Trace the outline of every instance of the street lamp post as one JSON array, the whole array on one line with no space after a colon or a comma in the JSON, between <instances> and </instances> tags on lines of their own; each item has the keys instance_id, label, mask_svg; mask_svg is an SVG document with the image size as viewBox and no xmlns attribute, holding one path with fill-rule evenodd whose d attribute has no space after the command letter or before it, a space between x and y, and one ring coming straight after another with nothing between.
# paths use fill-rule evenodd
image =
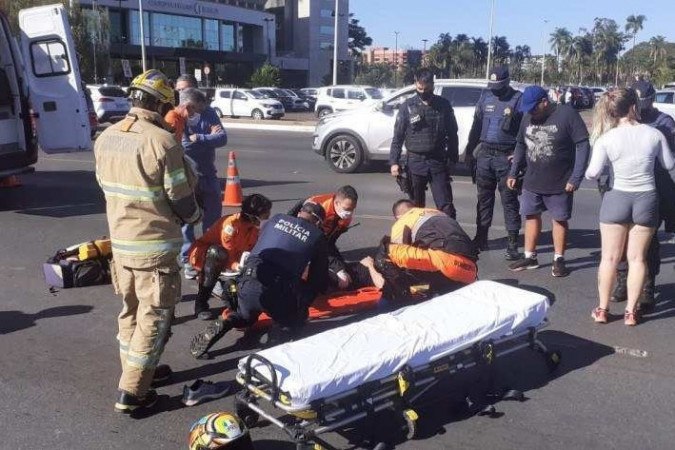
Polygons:
<instances>
[{"instance_id":1,"label":"street lamp post","mask_svg":"<svg viewBox=\"0 0 675 450\"><path fill-rule=\"evenodd\" d=\"M398 35L400 34L399 30L394 32L395 36L395 43L394 64L394 87L398 86L397 85L398 60Z\"/></svg>"},{"instance_id":2,"label":"street lamp post","mask_svg":"<svg viewBox=\"0 0 675 450\"><path fill-rule=\"evenodd\" d=\"M422 39L423 45L423 49L421 61L422 65L423 65L426 59L426 55L427 45L428 39Z\"/></svg>"},{"instance_id":3,"label":"street lamp post","mask_svg":"<svg viewBox=\"0 0 675 450\"><path fill-rule=\"evenodd\" d=\"M542 31L542 61L541 76L540 85L542 86L544 85L545 63L546 54L545 45L545 35L546 25L549 21L546 19L544 19L544 28Z\"/></svg>"},{"instance_id":4,"label":"street lamp post","mask_svg":"<svg viewBox=\"0 0 675 450\"><path fill-rule=\"evenodd\" d=\"M487 62L486 73L486 79L489 78L491 62L492 54L492 48L493 30L494 18L495 4L495 0L492 0L491 8L490 21L489 29L488 50Z\"/></svg>"},{"instance_id":5,"label":"street lamp post","mask_svg":"<svg viewBox=\"0 0 675 450\"><path fill-rule=\"evenodd\" d=\"M333 85L337 85L338 65L338 54L339 20L339 0L335 0L335 7L334 30L334 37L333 60Z\"/></svg>"},{"instance_id":6,"label":"street lamp post","mask_svg":"<svg viewBox=\"0 0 675 450\"><path fill-rule=\"evenodd\" d=\"M96 30L92 30L91 34L93 54L93 70L94 84L98 84L97 60L97 41ZM92 12L96 14L97 10L96 1L94 0L92 2Z\"/></svg>"},{"instance_id":7,"label":"street lamp post","mask_svg":"<svg viewBox=\"0 0 675 450\"><path fill-rule=\"evenodd\" d=\"M275 20L272 18L264 18L266 25L267 42L267 46L268 62L271 62L271 42L269 28L270 22L272 22Z\"/></svg>"},{"instance_id":8,"label":"street lamp post","mask_svg":"<svg viewBox=\"0 0 675 450\"><path fill-rule=\"evenodd\" d=\"M390 49L387 47L383 47L383 56L382 63L385 64L386 64L386 52Z\"/></svg>"},{"instance_id":9,"label":"street lamp post","mask_svg":"<svg viewBox=\"0 0 675 450\"><path fill-rule=\"evenodd\" d=\"M145 34L144 29L144 24L143 5L142 0L138 0L139 10L140 33L141 47L142 69L144 73L147 69L146 62Z\"/></svg>"}]
</instances>

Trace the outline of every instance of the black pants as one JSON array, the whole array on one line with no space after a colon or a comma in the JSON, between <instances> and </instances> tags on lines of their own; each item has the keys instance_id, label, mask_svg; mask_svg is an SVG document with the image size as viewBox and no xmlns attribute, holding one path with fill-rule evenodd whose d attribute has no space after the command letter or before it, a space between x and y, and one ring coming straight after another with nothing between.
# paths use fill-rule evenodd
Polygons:
<instances>
[{"instance_id":1,"label":"black pants","mask_svg":"<svg viewBox=\"0 0 675 450\"><path fill-rule=\"evenodd\" d=\"M445 213L452 218L456 218L456 211L453 202L453 194L447 171L429 171L428 175L411 174L412 188L412 199L416 207L426 207L426 186L430 184L433 198L436 205L437 209Z\"/></svg>"},{"instance_id":2,"label":"black pants","mask_svg":"<svg viewBox=\"0 0 675 450\"><path fill-rule=\"evenodd\" d=\"M518 198L518 191L507 188L506 181L511 166L506 152L499 152L486 148L482 148L476 160L477 210L476 222L478 229L488 230L492 223L494 206L497 189L499 192L504 214L505 224L507 232L519 233L521 226L521 218L519 210L520 206Z\"/></svg>"},{"instance_id":3,"label":"black pants","mask_svg":"<svg viewBox=\"0 0 675 450\"><path fill-rule=\"evenodd\" d=\"M275 322L283 327L295 328L304 324L308 316L308 309L313 300L314 296L310 288L300 280L293 279L270 265L263 263L247 264L238 285L238 309L227 318L234 327L246 327L254 324L262 312L267 313Z\"/></svg>"},{"instance_id":4,"label":"black pants","mask_svg":"<svg viewBox=\"0 0 675 450\"><path fill-rule=\"evenodd\" d=\"M380 272L385 280L385 284L383 288L382 297L393 304L407 301L411 299L410 286L429 284L429 297L436 296L451 292L464 286L465 284L450 279L446 277L440 272L431 272L407 269L399 267L388 260L380 260L377 268Z\"/></svg>"}]
</instances>

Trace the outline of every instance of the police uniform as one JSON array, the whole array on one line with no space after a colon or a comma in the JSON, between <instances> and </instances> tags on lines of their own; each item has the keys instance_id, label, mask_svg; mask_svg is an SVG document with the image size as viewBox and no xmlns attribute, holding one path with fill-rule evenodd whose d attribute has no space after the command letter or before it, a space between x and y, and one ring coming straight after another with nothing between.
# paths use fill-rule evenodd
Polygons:
<instances>
[{"instance_id":1,"label":"police uniform","mask_svg":"<svg viewBox=\"0 0 675 450\"><path fill-rule=\"evenodd\" d=\"M385 240L378 250L376 258L376 267L382 274L385 279L382 296L390 300L405 299L411 285L428 283L433 294L441 295L477 280L477 256L473 245L469 237L455 220L437 210L421 208L412 208L396 220L392 227L390 240Z\"/></svg>"},{"instance_id":2,"label":"police uniform","mask_svg":"<svg viewBox=\"0 0 675 450\"><path fill-rule=\"evenodd\" d=\"M513 153L522 116L518 109L521 101L522 93L508 86L509 78L508 70L502 68L496 68L491 75L489 87L500 84L504 86L500 91L490 90L484 94L477 104L466 150L466 157L468 165L475 164L475 182L477 186L477 214L476 218L477 232L474 241L479 248L486 249L488 232L492 222L495 199L495 189L499 190L511 251L507 253L507 259L517 259L517 237L521 227L521 221L517 191L509 189L506 185L510 167L509 158Z\"/></svg>"},{"instance_id":3,"label":"police uniform","mask_svg":"<svg viewBox=\"0 0 675 450\"><path fill-rule=\"evenodd\" d=\"M426 105L417 94L401 103L396 121L393 140L391 145L389 163L393 165L405 166L412 180L412 189L411 198L417 207L425 207L426 187L430 181L432 194L437 208L455 219L456 215L450 181L449 168L458 161L458 128L453 109L449 102L442 97L433 95ZM407 152L405 164L401 162L402 147L405 142Z\"/></svg>"}]
</instances>

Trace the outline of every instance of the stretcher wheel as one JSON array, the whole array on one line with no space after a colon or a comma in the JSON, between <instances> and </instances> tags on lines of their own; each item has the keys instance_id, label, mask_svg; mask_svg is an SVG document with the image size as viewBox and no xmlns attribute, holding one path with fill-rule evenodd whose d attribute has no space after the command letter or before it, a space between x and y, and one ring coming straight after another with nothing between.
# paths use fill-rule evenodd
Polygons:
<instances>
[{"instance_id":1,"label":"stretcher wheel","mask_svg":"<svg viewBox=\"0 0 675 450\"><path fill-rule=\"evenodd\" d=\"M560 352L556 351L549 351L545 353L545 361L550 372L554 372L558 367L561 361L561 356Z\"/></svg>"},{"instance_id":2,"label":"stretcher wheel","mask_svg":"<svg viewBox=\"0 0 675 450\"><path fill-rule=\"evenodd\" d=\"M254 428L258 423L260 418L259 414L249 408L246 404L244 399L238 395L235 398L235 412L237 416L241 419L248 428Z\"/></svg>"},{"instance_id":3,"label":"stretcher wheel","mask_svg":"<svg viewBox=\"0 0 675 450\"><path fill-rule=\"evenodd\" d=\"M412 440L417 436L418 428L417 424L419 417L417 413L412 409L407 409L403 411L403 418L405 422L405 438L408 440Z\"/></svg>"}]
</instances>

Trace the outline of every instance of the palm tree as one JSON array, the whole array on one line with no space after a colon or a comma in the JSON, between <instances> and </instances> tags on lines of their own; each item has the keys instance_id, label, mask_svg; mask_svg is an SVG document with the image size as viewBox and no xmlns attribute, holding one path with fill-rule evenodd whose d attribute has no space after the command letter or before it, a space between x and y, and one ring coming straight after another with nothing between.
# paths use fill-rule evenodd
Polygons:
<instances>
[{"instance_id":1,"label":"palm tree","mask_svg":"<svg viewBox=\"0 0 675 450\"><path fill-rule=\"evenodd\" d=\"M583 67L589 65L588 62L593 54L593 40L591 34L585 29L580 29L580 34L573 38L569 51L570 60L575 62L577 69L578 81L579 85L583 84L583 80L584 76Z\"/></svg>"},{"instance_id":2,"label":"palm tree","mask_svg":"<svg viewBox=\"0 0 675 450\"><path fill-rule=\"evenodd\" d=\"M650 48L650 57L653 58L653 70L655 71L657 68L657 59L664 59L667 55L666 44L666 40L664 36L658 34L658 36L651 38L649 42Z\"/></svg>"},{"instance_id":3,"label":"palm tree","mask_svg":"<svg viewBox=\"0 0 675 450\"><path fill-rule=\"evenodd\" d=\"M505 36L496 36L492 38L493 54L495 63L504 64L506 63L510 55L510 46Z\"/></svg>"},{"instance_id":4,"label":"palm tree","mask_svg":"<svg viewBox=\"0 0 675 450\"><path fill-rule=\"evenodd\" d=\"M626 32L632 37L633 41L633 49L636 44L636 39L637 33L643 29L645 25L643 25L646 20L646 16L642 15L631 15L626 19L626 23L624 28Z\"/></svg>"},{"instance_id":5,"label":"palm tree","mask_svg":"<svg viewBox=\"0 0 675 450\"><path fill-rule=\"evenodd\" d=\"M555 52L557 64L558 72L562 72L561 55L567 55L572 41L572 33L564 27L563 28L557 27L554 31L550 36L549 42L551 45L551 49Z\"/></svg>"},{"instance_id":6,"label":"palm tree","mask_svg":"<svg viewBox=\"0 0 675 450\"><path fill-rule=\"evenodd\" d=\"M474 76L477 76L485 70L484 68L487 62L488 48L488 44L480 37L471 38L472 42L472 46L474 61Z\"/></svg>"}]
</instances>

